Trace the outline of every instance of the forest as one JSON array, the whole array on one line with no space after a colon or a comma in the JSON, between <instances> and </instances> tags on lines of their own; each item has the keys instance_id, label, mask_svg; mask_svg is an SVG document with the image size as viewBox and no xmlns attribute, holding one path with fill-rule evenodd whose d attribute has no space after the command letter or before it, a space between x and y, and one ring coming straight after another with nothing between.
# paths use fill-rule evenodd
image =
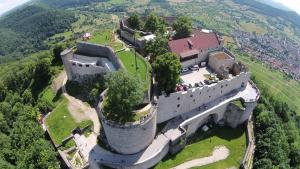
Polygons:
<instances>
[{"instance_id":1,"label":"forest","mask_svg":"<svg viewBox=\"0 0 300 169\"><path fill-rule=\"evenodd\" d=\"M257 169L282 168L288 169L289 168L300 168L300 128L299 130L300 122L300 117L296 115L296 112L287 105L282 99L274 97L270 93L269 89L265 86L261 85L261 83L253 77L254 82L259 85L261 93L261 97L257 106L254 112L254 116L256 147L255 155L254 160L254 168Z\"/></svg>"},{"instance_id":2,"label":"forest","mask_svg":"<svg viewBox=\"0 0 300 169\"><path fill-rule=\"evenodd\" d=\"M42 52L39 54L23 60L21 63L13 67L0 79L0 143L1 147L0 152L0 168L10 169L11 168L29 168L33 169L50 168L60 168L59 162L57 158L57 154L51 144L45 137L44 131L38 121L43 114L48 112L53 108L52 105L44 101L39 98L39 93L49 85L50 81L57 71L59 63L54 57L55 52Z\"/></svg>"},{"instance_id":3,"label":"forest","mask_svg":"<svg viewBox=\"0 0 300 169\"><path fill-rule=\"evenodd\" d=\"M65 31L71 28L71 23L76 22L75 14L72 12L54 9L48 7L44 5L39 5L35 4L21 8L14 12L8 14L1 18L0 23L0 63L6 62L10 60L14 60L25 56L32 53L36 52L40 50L44 50L49 49L48 45L44 41L45 39L54 35Z\"/></svg>"}]
</instances>

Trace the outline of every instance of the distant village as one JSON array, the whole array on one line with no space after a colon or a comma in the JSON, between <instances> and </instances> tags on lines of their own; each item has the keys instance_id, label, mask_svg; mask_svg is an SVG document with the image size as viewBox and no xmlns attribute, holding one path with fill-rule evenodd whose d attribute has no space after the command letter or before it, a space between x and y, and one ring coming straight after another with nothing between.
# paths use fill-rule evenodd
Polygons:
<instances>
[{"instance_id":1,"label":"distant village","mask_svg":"<svg viewBox=\"0 0 300 169\"><path fill-rule=\"evenodd\" d=\"M234 33L235 39L241 48L252 56L258 59L263 62L269 64L273 68L282 72L290 76L295 80L300 81L300 47L298 44L287 38L276 37L276 36L265 34L267 35L257 35L253 33L248 32L236 31Z\"/></svg>"}]
</instances>

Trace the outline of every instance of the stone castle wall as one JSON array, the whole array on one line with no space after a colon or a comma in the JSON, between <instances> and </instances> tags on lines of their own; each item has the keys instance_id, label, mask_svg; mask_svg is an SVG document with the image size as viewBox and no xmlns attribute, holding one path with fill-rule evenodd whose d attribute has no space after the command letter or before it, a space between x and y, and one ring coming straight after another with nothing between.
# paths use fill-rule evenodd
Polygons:
<instances>
[{"instance_id":1,"label":"stone castle wall","mask_svg":"<svg viewBox=\"0 0 300 169\"><path fill-rule=\"evenodd\" d=\"M206 123L212 118L215 123L218 123L224 116L227 109L227 107L229 103L225 103L221 105L204 113L202 113L190 118L183 122L180 126L186 129L186 135L189 136L190 136L195 133L198 129L200 127Z\"/></svg>"},{"instance_id":2,"label":"stone castle wall","mask_svg":"<svg viewBox=\"0 0 300 169\"><path fill-rule=\"evenodd\" d=\"M145 117L139 121L132 123L120 124L113 122L109 121L103 116L100 108L100 112L97 114L100 114L100 119L108 142L112 149L113 149L119 153L124 154L133 154L141 151L151 144L155 136L156 132L156 109L152 108L150 109L150 113Z\"/></svg>"},{"instance_id":3,"label":"stone castle wall","mask_svg":"<svg viewBox=\"0 0 300 169\"><path fill-rule=\"evenodd\" d=\"M81 43L77 43L77 53L82 54L89 55L87 56L105 57L109 59L113 64L116 69L119 69L123 67L120 60L119 59L115 54L112 48L108 46L104 46L90 43L84 42L79 42Z\"/></svg>"},{"instance_id":4,"label":"stone castle wall","mask_svg":"<svg viewBox=\"0 0 300 169\"><path fill-rule=\"evenodd\" d=\"M75 52L74 49L66 49L61 53L61 57L68 77L68 80L76 80L81 81L79 80L83 78L91 75L102 74L111 71L106 68L102 66L99 66L86 63L74 63L72 60L74 57ZM99 45L86 42L77 42L76 54L77 54L81 55L76 57L78 57L85 60L91 60L88 58L95 58L93 59L94 61L96 57L99 61L106 59L110 62L111 62L115 69L117 70L123 67L122 63L121 62L114 52L111 47Z\"/></svg>"},{"instance_id":5,"label":"stone castle wall","mask_svg":"<svg viewBox=\"0 0 300 169\"><path fill-rule=\"evenodd\" d=\"M158 100L158 104L157 121L159 123L169 120L177 116L193 110L220 97L229 93L234 90L242 88L240 86L247 84L249 79L250 74L242 72L242 73L231 79L226 79L218 82L218 83L207 86L207 85L201 87L189 89L188 91L172 93L168 96L162 96L164 95L159 96Z\"/></svg>"}]
</instances>

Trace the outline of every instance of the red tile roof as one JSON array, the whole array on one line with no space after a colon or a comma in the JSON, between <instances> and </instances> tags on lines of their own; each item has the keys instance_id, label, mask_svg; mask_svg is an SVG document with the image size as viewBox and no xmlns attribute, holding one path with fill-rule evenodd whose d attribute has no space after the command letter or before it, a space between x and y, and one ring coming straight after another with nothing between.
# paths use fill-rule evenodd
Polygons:
<instances>
[{"instance_id":1,"label":"red tile roof","mask_svg":"<svg viewBox=\"0 0 300 169\"><path fill-rule=\"evenodd\" d=\"M200 51L202 50L206 50L210 48L217 48L220 44L220 42L216 34L217 33L212 32L208 33L205 33L198 29L195 30L193 30L193 36L191 37L175 40L172 40L168 42L169 48L171 52L173 52L182 57L186 57L182 55L185 55L186 53L190 53L190 51L194 51L196 50Z\"/></svg>"}]
</instances>

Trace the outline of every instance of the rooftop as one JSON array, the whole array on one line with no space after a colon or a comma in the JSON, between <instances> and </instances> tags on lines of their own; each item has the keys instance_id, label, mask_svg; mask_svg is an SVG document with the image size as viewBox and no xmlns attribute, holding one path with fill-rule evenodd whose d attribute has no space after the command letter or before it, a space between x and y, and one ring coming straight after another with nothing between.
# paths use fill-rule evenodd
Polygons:
<instances>
[{"instance_id":1,"label":"rooftop","mask_svg":"<svg viewBox=\"0 0 300 169\"><path fill-rule=\"evenodd\" d=\"M218 47L220 44L220 42L216 34L216 33L207 31L203 32L202 30L196 29L194 30L193 31L193 36L186 38L176 40L172 40L168 42L169 47L171 51L179 55L180 56L185 55L185 53L189 53L191 51L195 51L191 53L195 53L196 50L198 54L200 51Z\"/></svg>"},{"instance_id":2,"label":"rooftop","mask_svg":"<svg viewBox=\"0 0 300 169\"><path fill-rule=\"evenodd\" d=\"M212 56L219 60L224 60L231 59L233 58L224 52L215 52L210 54L212 55Z\"/></svg>"}]
</instances>

